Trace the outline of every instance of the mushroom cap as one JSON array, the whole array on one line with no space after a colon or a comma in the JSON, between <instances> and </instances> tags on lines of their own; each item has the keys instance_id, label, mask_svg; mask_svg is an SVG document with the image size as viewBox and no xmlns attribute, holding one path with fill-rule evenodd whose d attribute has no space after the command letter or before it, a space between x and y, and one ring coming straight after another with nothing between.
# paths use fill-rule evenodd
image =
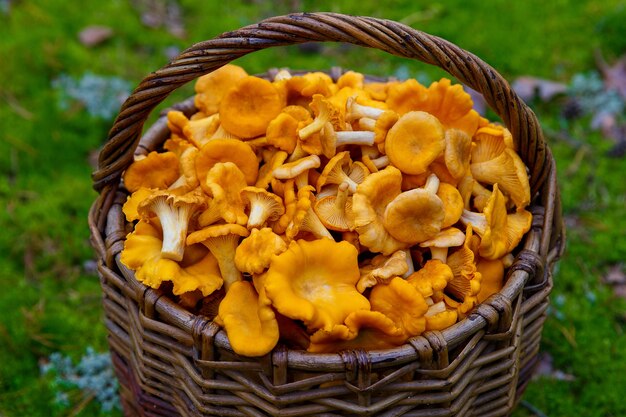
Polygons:
<instances>
[{"instance_id":1,"label":"mushroom cap","mask_svg":"<svg viewBox=\"0 0 626 417\"><path fill-rule=\"evenodd\" d=\"M443 203L438 196L425 189L413 189L400 194L389 203L384 211L383 222L385 229L397 240L411 244L419 243L432 238L440 232L445 215Z\"/></svg>"},{"instance_id":2,"label":"mushroom cap","mask_svg":"<svg viewBox=\"0 0 626 417\"><path fill-rule=\"evenodd\" d=\"M310 242L301 240L291 242L287 251L273 258L266 276L265 289L275 308L282 314L293 319L300 320L311 330L323 329L330 330L334 325L342 324L350 312L362 309L370 310L369 301L355 289L355 285L359 278L357 258L358 252L352 245L346 242L335 242L329 239L319 239ZM337 261L328 262L330 256Z\"/></svg>"},{"instance_id":3,"label":"mushroom cap","mask_svg":"<svg viewBox=\"0 0 626 417\"><path fill-rule=\"evenodd\" d=\"M471 152L471 157L472 163L479 163L488 161L501 155L507 147L514 150L512 136L509 130L502 126L493 124L492 124L479 128L476 132L473 137L474 146Z\"/></svg>"},{"instance_id":4,"label":"mushroom cap","mask_svg":"<svg viewBox=\"0 0 626 417\"><path fill-rule=\"evenodd\" d=\"M471 245L473 233L471 223L467 227L461 247L448 256L447 260L447 264L452 271L453 277L446 288L446 291L462 302L465 302L468 297L474 295L471 281L476 278L476 266L474 253L471 249Z\"/></svg>"},{"instance_id":5,"label":"mushroom cap","mask_svg":"<svg viewBox=\"0 0 626 417\"><path fill-rule=\"evenodd\" d=\"M385 142L385 152L392 164L404 173L416 175L427 171L428 165L436 159L445 149L445 139L443 126L435 116L421 111L414 111L403 114L388 132Z\"/></svg>"},{"instance_id":6,"label":"mushroom cap","mask_svg":"<svg viewBox=\"0 0 626 417\"><path fill-rule=\"evenodd\" d=\"M198 152L195 163L198 180L203 187L209 170L217 163L232 162L239 168L244 175L247 184L251 185L255 184L258 174L258 161L255 153L251 147L241 140L233 139L215 139L206 143Z\"/></svg>"},{"instance_id":7,"label":"mushroom cap","mask_svg":"<svg viewBox=\"0 0 626 417\"><path fill-rule=\"evenodd\" d=\"M476 264L476 269L482 276L480 291L476 296L478 303L481 303L494 294L495 294L501 290L503 286L504 270L502 259L490 260L479 258Z\"/></svg>"},{"instance_id":8,"label":"mushroom cap","mask_svg":"<svg viewBox=\"0 0 626 417\"><path fill-rule=\"evenodd\" d=\"M444 159L447 170L456 180L460 180L469 173L470 165L470 160L472 148L472 141L470 136L462 130L456 129L447 129L445 133L445 142Z\"/></svg>"},{"instance_id":9,"label":"mushroom cap","mask_svg":"<svg viewBox=\"0 0 626 417\"><path fill-rule=\"evenodd\" d=\"M219 307L219 319L223 324L233 350L238 354L251 357L264 355L270 352L275 346L279 339L279 327L274 313L270 305L264 304L250 282L243 281L233 283Z\"/></svg>"},{"instance_id":10,"label":"mushroom cap","mask_svg":"<svg viewBox=\"0 0 626 417\"><path fill-rule=\"evenodd\" d=\"M395 277L388 284L380 284L373 287L369 298L372 310L381 312L392 320L396 326L404 330L405 334L409 337L417 336L425 330L425 322L424 315L429 308L421 293L419 293L415 287L405 280L399 277Z\"/></svg>"},{"instance_id":11,"label":"mushroom cap","mask_svg":"<svg viewBox=\"0 0 626 417\"><path fill-rule=\"evenodd\" d=\"M267 143L289 153L293 152L296 146L298 138L298 133L299 121L291 115L283 111L274 118L268 125L266 132Z\"/></svg>"},{"instance_id":12,"label":"mushroom cap","mask_svg":"<svg viewBox=\"0 0 626 417\"><path fill-rule=\"evenodd\" d=\"M167 189L179 176L179 164L177 155L172 152L166 152L160 153L153 151L148 154L145 158L135 161L127 168L123 175L124 185L127 190L132 193L143 187L157 189Z\"/></svg>"},{"instance_id":13,"label":"mushroom cap","mask_svg":"<svg viewBox=\"0 0 626 417\"><path fill-rule=\"evenodd\" d=\"M426 330L429 331L443 330L447 328L456 323L458 316L458 311L450 309L446 309L445 305L442 300L440 302L430 307L429 311L433 310L435 312L431 314L427 314L425 317L426 321Z\"/></svg>"},{"instance_id":14,"label":"mushroom cap","mask_svg":"<svg viewBox=\"0 0 626 417\"><path fill-rule=\"evenodd\" d=\"M215 113L219 110L219 105L223 97L229 89L236 85L239 81L248 76L247 72L243 68L231 64L227 64L208 74L202 76L198 78L195 84L196 95L194 99L194 103L196 108L208 115Z\"/></svg>"},{"instance_id":15,"label":"mushroom cap","mask_svg":"<svg viewBox=\"0 0 626 417\"><path fill-rule=\"evenodd\" d=\"M407 261L407 253L403 250L398 250L390 256L380 255L375 256L368 265L361 266L360 271L360 278L356 286L358 291L362 293L368 288L380 283L385 283L397 276L402 276L408 271L409 267Z\"/></svg>"},{"instance_id":16,"label":"mushroom cap","mask_svg":"<svg viewBox=\"0 0 626 417\"><path fill-rule=\"evenodd\" d=\"M509 148L505 148L503 152L495 158L482 162L470 164L471 175L478 181L489 184L498 184L502 192L509 196L516 206L519 211L524 208L530 203L530 189L528 176L525 165L517 153L513 150Z\"/></svg>"},{"instance_id":17,"label":"mushroom cap","mask_svg":"<svg viewBox=\"0 0 626 417\"><path fill-rule=\"evenodd\" d=\"M470 95L464 91L463 86L459 84L452 85L451 80L443 78L438 81L431 84L428 89L428 99L423 110L435 115L446 127L451 127L464 130L468 135L472 136L478 127L480 116L473 109L473 102Z\"/></svg>"},{"instance_id":18,"label":"mushroom cap","mask_svg":"<svg viewBox=\"0 0 626 417\"><path fill-rule=\"evenodd\" d=\"M381 115L376 121L374 128L375 137L374 142L378 144L384 143L388 132L395 124L399 120L399 116L396 112L392 111L384 111Z\"/></svg>"},{"instance_id":19,"label":"mushroom cap","mask_svg":"<svg viewBox=\"0 0 626 417\"><path fill-rule=\"evenodd\" d=\"M140 187L140 188L127 197L127 199L122 208L122 211L125 215L126 221L131 222L137 220L141 217L138 212L138 207L140 203L155 192L155 189L152 189L144 187Z\"/></svg>"},{"instance_id":20,"label":"mushroom cap","mask_svg":"<svg viewBox=\"0 0 626 417\"><path fill-rule=\"evenodd\" d=\"M208 194L213 197L209 208L210 210L212 205L217 205L221 217L228 223L246 224L248 220L248 216L244 212L245 206L241 196L241 192L246 186L244 175L234 163L230 162L222 163L218 162L211 168L206 177L203 187ZM198 220L201 225L209 224L203 218L204 212Z\"/></svg>"},{"instance_id":21,"label":"mushroom cap","mask_svg":"<svg viewBox=\"0 0 626 417\"><path fill-rule=\"evenodd\" d=\"M440 228L447 228L458 222L463 212L464 206L463 198L457 188L447 183L440 182L436 195L442 200L445 215Z\"/></svg>"},{"instance_id":22,"label":"mushroom cap","mask_svg":"<svg viewBox=\"0 0 626 417\"><path fill-rule=\"evenodd\" d=\"M425 248L428 247L447 248L459 246L463 245L465 241L465 234L460 230L454 227L449 227L449 228L441 230L438 234L431 239L422 242L418 245Z\"/></svg>"},{"instance_id":23,"label":"mushroom cap","mask_svg":"<svg viewBox=\"0 0 626 417\"><path fill-rule=\"evenodd\" d=\"M261 274L269 267L272 257L281 253L288 249L284 240L278 235L273 232L271 228L263 228L261 229L253 229L248 237L244 238L237 248L235 255L235 264L240 271L252 274Z\"/></svg>"},{"instance_id":24,"label":"mushroom cap","mask_svg":"<svg viewBox=\"0 0 626 417\"><path fill-rule=\"evenodd\" d=\"M394 348L405 343L406 337L403 330L397 326L391 319L380 312L367 310L358 310L349 314L344 324L335 325L331 330L321 329L311 336L311 343L307 351L317 353L327 353L358 349L369 350L378 350Z\"/></svg>"},{"instance_id":25,"label":"mushroom cap","mask_svg":"<svg viewBox=\"0 0 626 417\"><path fill-rule=\"evenodd\" d=\"M238 81L235 86L231 87L221 100L219 107L221 125L229 132L241 138L252 138L265 133L269 124L281 111L285 104L284 99L272 83L264 79L253 76L249 76Z\"/></svg>"},{"instance_id":26,"label":"mushroom cap","mask_svg":"<svg viewBox=\"0 0 626 417\"><path fill-rule=\"evenodd\" d=\"M383 216L387 206L401 192L400 187L402 179L402 173L391 165L380 171L369 175L358 186L352 201L352 209L354 216L355 228L359 235L359 240L362 245L368 248L373 252L380 252L387 255L406 247L406 243L396 240L386 229L383 224Z\"/></svg>"},{"instance_id":27,"label":"mushroom cap","mask_svg":"<svg viewBox=\"0 0 626 417\"><path fill-rule=\"evenodd\" d=\"M406 280L413 285L425 298L430 297L437 302L443 300L443 293L444 289L453 278L453 273L449 266L439 260L428 260L423 267L412 274Z\"/></svg>"},{"instance_id":28,"label":"mushroom cap","mask_svg":"<svg viewBox=\"0 0 626 417\"><path fill-rule=\"evenodd\" d=\"M200 148L205 144L218 129L220 122L219 114L217 113L208 117L191 120L184 126L183 131L185 136L195 147Z\"/></svg>"},{"instance_id":29,"label":"mushroom cap","mask_svg":"<svg viewBox=\"0 0 626 417\"><path fill-rule=\"evenodd\" d=\"M187 236L187 245L191 245L197 243L202 243L208 240L208 239L217 238L233 235L240 237L246 237L250 233L247 228L237 224L221 224L219 225L213 225L194 232Z\"/></svg>"},{"instance_id":30,"label":"mushroom cap","mask_svg":"<svg viewBox=\"0 0 626 417\"><path fill-rule=\"evenodd\" d=\"M492 194L483 211L488 227L481 233L474 223L470 223L481 236L481 242L479 252L482 257L489 259L497 259L502 257L508 252L509 244L506 231L507 223L506 201L499 189L499 184L495 184L493 188Z\"/></svg>"},{"instance_id":31,"label":"mushroom cap","mask_svg":"<svg viewBox=\"0 0 626 417\"><path fill-rule=\"evenodd\" d=\"M424 104L428 99L428 89L424 86L414 79L409 79L403 82L394 84L389 87L388 86L386 103L390 109L396 112L401 116L409 112L417 110L421 110L424 108Z\"/></svg>"},{"instance_id":32,"label":"mushroom cap","mask_svg":"<svg viewBox=\"0 0 626 417\"><path fill-rule=\"evenodd\" d=\"M198 153L198 149L192 146L185 149L182 152L179 156L179 164L181 175L174 183L170 185L169 190L175 190L181 193L188 192L196 188L200 185L197 176L197 172L195 166L195 159Z\"/></svg>"},{"instance_id":33,"label":"mushroom cap","mask_svg":"<svg viewBox=\"0 0 626 417\"><path fill-rule=\"evenodd\" d=\"M186 247L184 256L180 264L180 273L173 281L173 294L178 295L198 290L200 291L203 297L207 297L222 287L223 283L216 257L202 245L192 245Z\"/></svg>"}]
</instances>

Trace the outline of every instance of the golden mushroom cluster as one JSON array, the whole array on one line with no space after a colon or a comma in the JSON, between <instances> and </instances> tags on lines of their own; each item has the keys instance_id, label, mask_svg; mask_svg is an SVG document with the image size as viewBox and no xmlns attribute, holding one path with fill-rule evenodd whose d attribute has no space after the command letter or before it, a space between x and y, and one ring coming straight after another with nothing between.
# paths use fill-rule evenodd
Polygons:
<instances>
[{"instance_id":1,"label":"golden mushroom cluster","mask_svg":"<svg viewBox=\"0 0 626 417\"><path fill-rule=\"evenodd\" d=\"M426 88L415 80L366 83L362 74L347 71L335 82L321 71L296 76L282 69L272 81L249 75L241 67L227 65L197 80L195 102L198 111L189 117L175 110L167 114L171 135L161 150L136 159L124 173L123 184L130 194L122 210L135 229L128 236L120 259L144 285L169 291L181 305L217 321L225 330L235 353L256 357L270 352L280 340L291 347L316 352L336 352L346 348L383 349L398 346L427 330L443 330L465 317L478 304L502 288L505 268L512 263L512 252L531 226L528 174L508 130L479 116L463 87L443 78Z\"/></svg>"}]
</instances>

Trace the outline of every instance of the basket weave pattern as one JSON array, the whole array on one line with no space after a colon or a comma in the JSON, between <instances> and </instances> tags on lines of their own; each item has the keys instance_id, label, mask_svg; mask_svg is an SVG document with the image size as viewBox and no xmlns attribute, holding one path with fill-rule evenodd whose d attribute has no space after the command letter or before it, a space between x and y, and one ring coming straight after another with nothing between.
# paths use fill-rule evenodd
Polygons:
<instances>
[{"instance_id":1,"label":"basket weave pattern","mask_svg":"<svg viewBox=\"0 0 626 417\"><path fill-rule=\"evenodd\" d=\"M498 73L478 58L448 42L394 22L363 17L318 13L276 17L192 46L171 63L147 77L124 104L100 156L98 171L93 174L94 186L100 193L89 214L92 242L97 251L109 341L127 415L152 416L320 416L343 415L410 416L500 416L510 414L533 372L552 285L551 268L563 251L564 235L554 161L533 112L522 102ZM505 287L478 307L466 319L443 331L431 331L409 340L403 347L381 351L347 351L336 354L311 354L279 347L262 358L245 358L234 354L223 331L205 317L188 313L157 290L153 290L136 281L132 272L118 262L128 228L121 210L127 194L119 188L121 173L132 162L133 154L158 149L168 135L165 119L161 118L142 136L142 127L151 110L179 86L254 50L309 41L337 41L376 48L397 55L417 59L443 68L460 81L481 93L514 135L519 154L529 168L532 194L533 225L507 274ZM195 112L190 100L174 106L188 114Z\"/></svg>"}]
</instances>

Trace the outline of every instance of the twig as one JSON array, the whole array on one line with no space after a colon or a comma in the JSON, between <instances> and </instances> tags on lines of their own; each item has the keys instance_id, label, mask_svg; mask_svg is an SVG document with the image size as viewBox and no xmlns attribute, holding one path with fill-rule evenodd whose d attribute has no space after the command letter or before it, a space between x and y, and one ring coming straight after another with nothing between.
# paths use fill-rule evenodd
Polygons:
<instances>
[{"instance_id":1,"label":"twig","mask_svg":"<svg viewBox=\"0 0 626 417\"><path fill-rule=\"evenodd\" d=\"M522 400L520 404L524 407L530 411L537 417L548 417L548 416L528 401Z\"/></svg>"}]
</instances>

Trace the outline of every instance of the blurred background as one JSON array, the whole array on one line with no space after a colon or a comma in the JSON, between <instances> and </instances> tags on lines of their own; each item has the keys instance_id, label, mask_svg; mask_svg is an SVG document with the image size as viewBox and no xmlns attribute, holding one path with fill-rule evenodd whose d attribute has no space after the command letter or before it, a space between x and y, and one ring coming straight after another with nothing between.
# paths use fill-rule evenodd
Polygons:
<instances>
[{"instance_id":1,"label":"blurred background","mask_svg":"<svg viewBox=\"0 0 626 417\"><path fill-rule=\"evenodd\" d=\"M270 16L295 11L331 11L392 19L449 40L481 57L505 76L539 116L557 161L568 235L567 253L558 266L549 318L545 327L540 367L514 416L626 416L623 394L626 383L626 265L626 217L626 115L626 3L620 0L432 1L409 0L307 1L258 1L122 0L69 2L64 0L0 0L0 416L121 416L109 361L100 303L100 289L88 237L87 210L96 196L90 178L98 153L122 101L144 76L164 65L187 46ZM323 44L278 48L253 54L235 62L254 74L278 66L299 69L327 69L337 65L374 75L416 78L426 84L445 74L426 65L347 45ZM193 94L189 84L165 103L170 105ZM477 97L476 107L484 106Z\"/></svg>"}]
</instances>

